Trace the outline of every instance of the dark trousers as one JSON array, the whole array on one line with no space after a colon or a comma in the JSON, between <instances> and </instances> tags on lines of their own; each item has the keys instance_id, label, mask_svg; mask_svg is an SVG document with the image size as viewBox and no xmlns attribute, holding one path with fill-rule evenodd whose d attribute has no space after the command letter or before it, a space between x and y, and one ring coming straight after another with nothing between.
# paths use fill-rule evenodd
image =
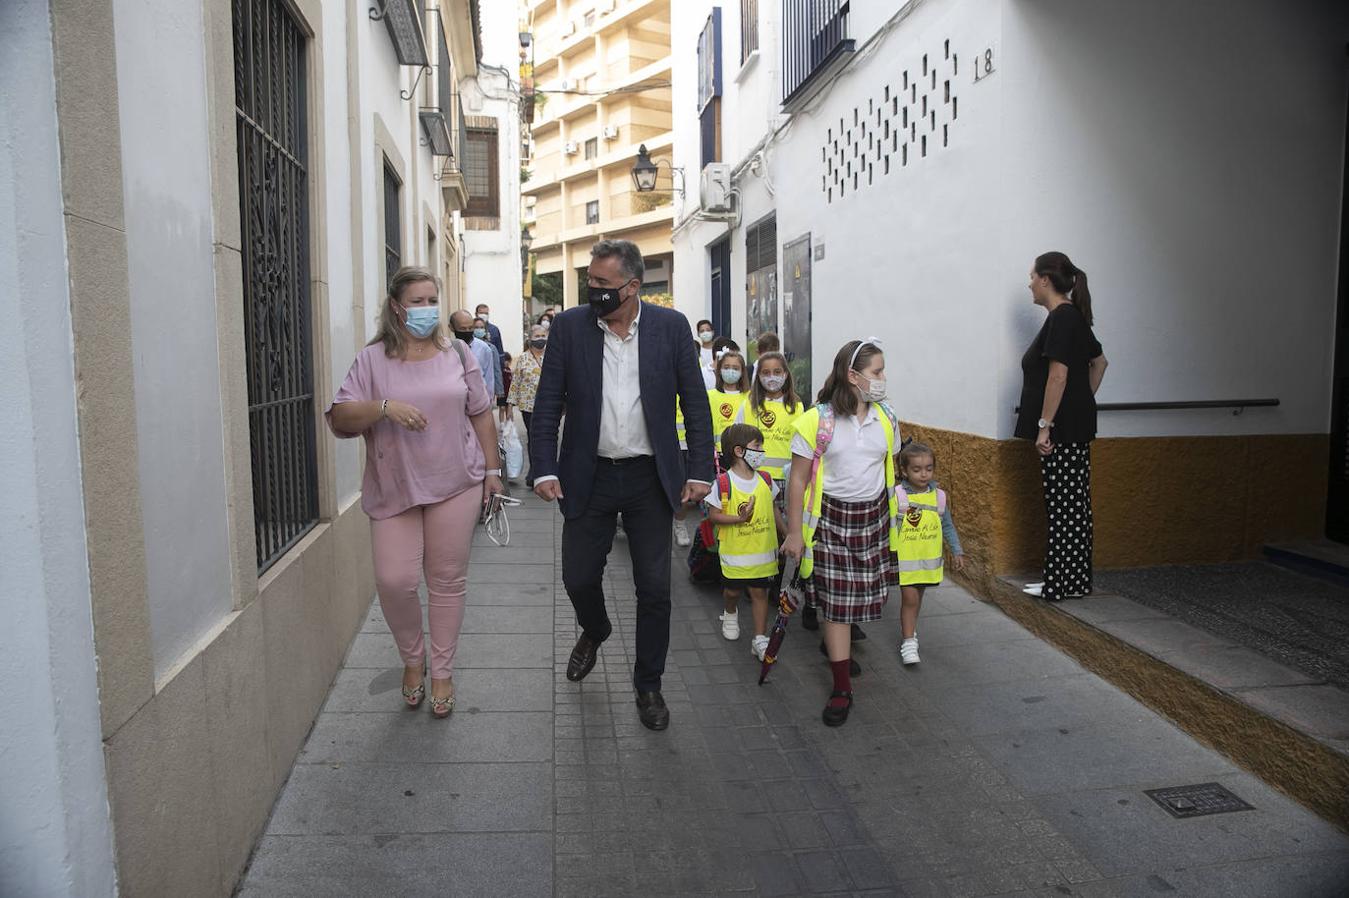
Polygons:
<instances>
[{"instance_id":1,"label":"dark trousers","mask_svg":"<svg viewBox=\"0 0 1349 898\"><path fill-rule=\"evenodd\" d=\"M525 450L525 460L530 464L530 470L526 477L526 482L527 486L533 486L532 466L530 450L530 424L533 413L521 410L520 414L526 431Z\"/></svg>"},{"instance_id":2,"label":"dark trousers","mask_svg":"<svg viewBox=\"0 0 1349 898\"><path fill-rule=\"evenodd\" d=\"M587 509L579 516L564 521L562 540L562 579L584 633L599 641L609 638L612 628L605 605L602 578L615 535L617 516L621 514L629 548L637 596L636 655L633 683L639 691L659 690L669 643L672 509L660 481L654 459L646 458L617 466L600 459L597 463L593 488Z\"/></svg>"}]
</instances>

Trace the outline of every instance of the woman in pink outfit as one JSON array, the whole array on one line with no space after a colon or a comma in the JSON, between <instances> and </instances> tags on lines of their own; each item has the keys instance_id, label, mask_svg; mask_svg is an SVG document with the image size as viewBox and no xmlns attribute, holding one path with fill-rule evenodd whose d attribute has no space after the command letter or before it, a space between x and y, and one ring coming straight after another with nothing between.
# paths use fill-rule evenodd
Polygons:
<instances>
[{"instance_id":1,"label":"woman in pink outfit","mask_svg":"<svg viewBox=\"0 0 1349 898\"><path fill-rule=\"evenodd\" d=\"M377 335L357 356L326 415L338 438L364 437L367 448L361 506L371 520L375 579L381 607L405 664L402 694L408 706L417 707L425 695L425 651L418 586L424 572L427 585L430 640L431 710L436 717L448 717L454 706L452 667L465 607L466 578L472 535L482 508L493 493L503 492L491 398L478 363L466 347L446 337L439 310L437 278L424 268L402 268L394 275L383 307Z\"/></svg>"}]
</instances>

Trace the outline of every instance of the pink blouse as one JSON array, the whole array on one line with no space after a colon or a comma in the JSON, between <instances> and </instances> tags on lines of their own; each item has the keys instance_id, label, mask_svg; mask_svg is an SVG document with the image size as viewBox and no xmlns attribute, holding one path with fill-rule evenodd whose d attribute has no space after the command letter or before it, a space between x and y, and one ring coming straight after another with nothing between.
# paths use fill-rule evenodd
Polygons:
<instances>
[{"instance_id":1,"label":"pink blouse","mask_svg":"<svg viewBox=\"0 0 1349 898\"><path fill-rule=\"evenodd\" d=\"M372 520L389 518L415 506L439 503L483 482L486 461L469 417L487 411L492 404L478 363L470 352L457 353L454 347L423 361L405 361L386 357L382 343L362 348L326 413L329 426L339 439L364 435L367 453L362 488L362 508ZM425 431L412 432L388 419L380 419L364 434L342 432L333 425L331 406L351 401L379 401L387 398L415 405L429 422Z\"/></svg>"}]
</instances>

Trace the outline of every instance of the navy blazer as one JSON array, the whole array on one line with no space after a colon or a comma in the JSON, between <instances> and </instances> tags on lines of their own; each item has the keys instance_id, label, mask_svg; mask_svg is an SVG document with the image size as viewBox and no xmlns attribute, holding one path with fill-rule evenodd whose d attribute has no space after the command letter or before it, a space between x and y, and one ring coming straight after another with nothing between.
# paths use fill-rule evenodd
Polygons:
<instances>
[{"instance_id":1,"label":"navy blazer","mask_svg":"<svg viewBox=\"0 0 1349 898\"><path fill-rule=\"evenodd\" d=\"M574 518L586 511L592 491L601 418L604 336L593 311L585 305L560 312L552 322L530 425L530 461L534 477L557 475L564 495L559 504L565 517ZM661 483L673 510L678 507L686 480L714 481L712 422L709 403L699 365L699 354L686 317L675 310L643 303L637 331L641 404ZM679 399L685 421L689 465L686 473L675 427L675 398ZM559 455L557 433L564 410L566 418Z\"/></svg>"}]
</instances>

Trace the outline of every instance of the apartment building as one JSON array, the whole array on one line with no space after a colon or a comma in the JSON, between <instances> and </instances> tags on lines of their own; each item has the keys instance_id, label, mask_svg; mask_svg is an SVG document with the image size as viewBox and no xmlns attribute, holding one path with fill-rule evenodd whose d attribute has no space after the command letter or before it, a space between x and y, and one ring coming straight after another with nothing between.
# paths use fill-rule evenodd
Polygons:
<instances>
[{"instance_id":1,"label":"apartment building","mask_svg":"<svg viewBox=\"0 0 1349 898\"><path fill-rule=\"evenodd\" d=\"M671 0L526 0L522 8L527 44L525 48L535 87L531 122L528 104L525 123L528 179L522 186L525 225L531 229L537 274L560 274L566 306L576 305L591 244L602 238L632 239L644 252L647 264L645 294L669 293L672 274L672 197L683 188L680 175L671 168ZM660 169L655 191L637 192L631 170L643 144Z\"/></svg>"}]
</instances>

